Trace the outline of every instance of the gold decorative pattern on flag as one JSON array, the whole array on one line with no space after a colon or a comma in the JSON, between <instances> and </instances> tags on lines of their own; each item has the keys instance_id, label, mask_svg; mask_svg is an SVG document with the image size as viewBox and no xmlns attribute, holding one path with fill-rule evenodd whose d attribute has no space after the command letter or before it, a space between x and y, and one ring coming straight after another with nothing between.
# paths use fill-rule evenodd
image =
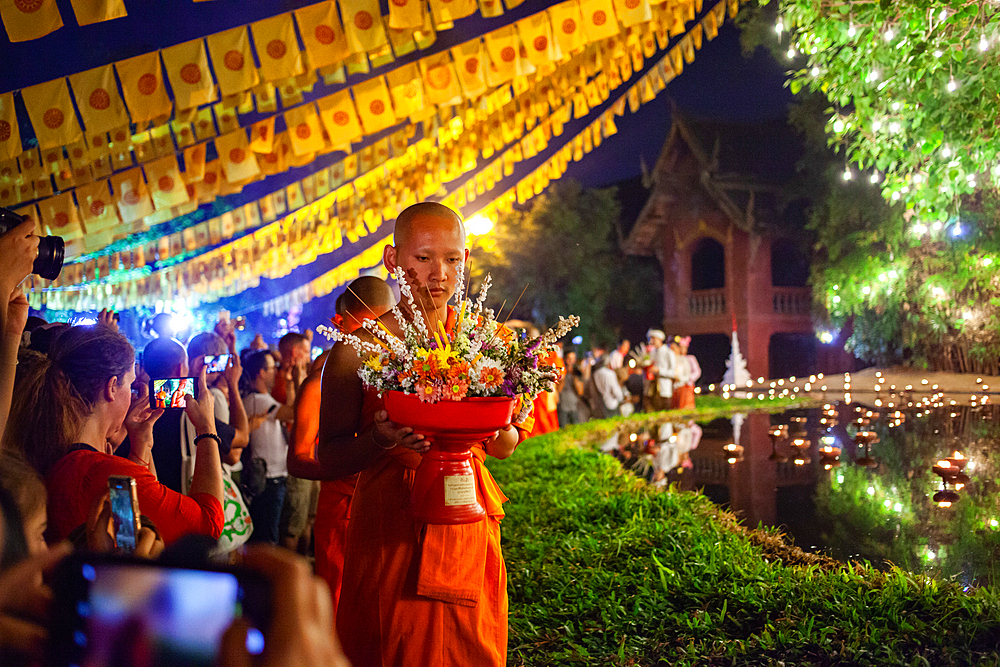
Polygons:
<instances>
[{"instance_id":1,"label":"gold decorative pattern on flag","mask_svg":"<svg viewBox=\"0 0 1000 667\"><path fill-rule=\"evenodd\" d=\"M177 159L173 154L143 165L143 167L148 185L152 192L153 205L156 210L167 209L171 207L185 204L189 200L185 184L181 177Z\"/></svg>"},{"instance_id":2,"label":"gold decorative pattern on flag","mask_svg":"<svg viewBox=\"0 0 1000 667\"><path fill-rule=\"evenodd\" d=\"M232 133L221 135L214 140L216 148L226 180L230 183L238 183L257 176L260 172L256 157L250 148L245 130L240 129Z\"/></svg>"},{"instance_id":3,"label":"gold decorative pattern on flag","mask_svg":"<svg viewBox=\"0 0 1000 667\"><path fill-rule=\"evenodd\" d=\"M475 39L451 48L451 52L464 96L471 99L480 95L487 90L485 71L487 63L481 40Z\"/></svg>"},{"instance_id":4,"label":"gold decorative pattern on flag","mask_svg":"<svg viewBox=\"0 0 1000 667\"><path fill-rule=\"evenodd\" d=\"M122 85L122 90L132 123L140 124L160 119L165 119L170 116L173 106L171 99L167 95L163 81L159 52L155 51L115 63L115 68Z\"/></svg>"},{"instance_id":5,"label":"gold decorative pattern on flag","mask_svg":"<svg viewBox=\"0 0 1000 667\"><path fill-rule=\"evenodd\" d=\"M119 92L112 65L108 64L69 76L69 80L88 135L94 136L128 124L130 120Z\"/></svg>"},{"instance_id":6,"label":"gold decorative pattern on flag","mask_svg":"<svg viewBox=\"0 0 1000 667\"><path fill-rule=\"evenodd\" d=\"M359 139L364 133L358 117L354 102L346 89L322 98L317 101L321 119L334 146L349 146L350 142Z\"/></svg>"},{"instance_id":7,"label":"gold decorative pattern on flag","mask_svg":"<svg viewBox=\"0 0 1000 667\"><path fill-rule=\"evenodd\" d=\"M345 34L334 2L331 0L294 10L294 15L299 28L311 68L322 68L341 63L350 53Z\"/></svg>"},{"instance_id":8,"label":"gold decorative pattern on flag","mask_svg":"<svg viewBox=\"0 0 1000 667\"><path fill-rule=\"evenodd\" d=\"M22 153L22 148L19 129L13 99L13 93L5 93L0 96L0 161L12 160Z\"/></svg>"},{"instance_id":9,"label":"gold decorative pattern on flag","mask_svg":"<svg viewBox=\"0 0 1000 667\"><path fill-rule=\"evenodd\" d=\"M588 43L617 35L619 31L618 19L615 13L611 0L580 0L580 8L584 23L584 30Z\"/></svg>"},{"instance_id":10,"label":"gold decorative pattern on flag","mask_svg":"<svg viewBox=\"0 0 1000 667\"><path fill-rule=\"evenodd\" d=\"M548 8L547 11L555 38L563 54L568 55L584 47L587 41L583 31L583 21L578 0L568 0L568 1Z\"/></svg>"},{"instance_id":11,"label":"gold decorative pattern on flag","mask_svg":"<svg viewBox=\"0 0 1000 667\"><path fill-rule=\"evenodd\" d=\"M260 74L264 81L274 81L287 79L303 73L302 61L291 13L285 13L252 23L251 29L260 65Z\"/></svg>"},{"instance_id":12,"label":"gold decorative pattern on flag","mask_svg":"<svg viewBox=\"0 0 1000 667\"><path fill-rule=\"evenodd\" d=\"M224 96L233 95L249 89L261 82L250 48L249 36L246 25L235 28L205 37L220 91Z\"/></svg>"},{"instance_id":13,"label":"gold decorative pattern on flag","mask_svg":"<svg viewBox=\"0 0 1000 667\"><path fill-rule=\"evenodd\" d=\"M382 22L379 4L379 0L339 0L348 44L351 53L366 53L380 48L388 42Z\"/></svg>"},{"instance_id":14,"label":"gold decorative pattern on flag","mask_svg":"<svg viewBox=\"0 0 1000 667\"><path fill-rule=\"evenodd\" d=\"M315 105L311 103L290 110L284 113L285 124L288 129L288 134L294 154L298 156L308 155L324 149L325 143L322 136L323 132Z\"/></svg>"},{"instance_id":15,"label":"gold decorative pattern on flag","mask_svg":"<svg viewBox=\"0 0 1000 667\"><path fill-rule=\"evenodd\" d=\"M461 89L449 51L445 51L434 55L426 57L418 61L421 72L427 99L430 103L443 106L455 104L461 101Z\"/></svg>"},{"instance_id":16,"label":"gold decorative pattern on flag","mask_svg":"<svg viewBox=\"0 0 1000 667\"><path fill-rule=\"evenodd\" d=\"M123 0L71 0L72 5L78 25L83 26L118 18L125 17L127 13Z\"/></svg>"},{"instance_id":17,"label":"gold decorative pattern on flag","mask_svg":"<svg viewBox=\"0 0 1000 667\"><path fill-rule=\"evenodd\" d=\"M66 78L60 78L32 86L21 90L22 97L41 149L48 149L80 141L83 137L70 96Z\"/></svg>"},{"instance_id":18,"label":"gold decorative pattern on flag","mask_svg":"<svg viewBox=\"0 0 1000 667\"><path fill-rule=\"evenodd\" d=\"M356 85L352 89L357 105L357 111L366 135L374 133L391 126L397 122L384 77L379 76Z\"/></svg>"},{"instance_id":19,"label":"gold decorative pattern on flag","mask_svg":"<svg viewBox=\"0 0 1000 667\"><path fill-rule=\"evenodd\" d=\"M508 25L485 35L485 45L490 61L486 71L487 81L490 86L497 86L513 78L517 73L517 63L519 56L519 47L515 25Z\"/></svg>"},{"instance_id":20,"label":"gold decorative pattern on flag","mask_svg":"<svg viewBox=\"0 0 1000 667\"><path fill-rule=\"evenodd\" d=\"M389 11L388 28L397 30L409 28L421 28L425 20L426 9L424 0L390 0L389 5Z\"/></svg>"},{"instance_id":21,"label":"gold decorative pattern on flag","mask_svg":"<svg viewBox=\"0 0 1000 667\"><path fill-rule=\"evenodd\" d=\"M548 15L544 11L517 22L517 27L523 46L527 53L528 60L537 67L550 66L561 58L561 54L558 48L558 43L553 39L551 25Z\"/></svg>"},{"instance_id":22,"label":"gold decorative pattern on flag","mask_svg":"<svg viewBox=\"0 0 1000 667\"><path fill-rule=\"evenodd\" d=\"M416 63L410 63L387 73L386 77L395 110L398 117L421 117L434 112L433 107L429 106L426 101L419 71Z\"/></svg>"},{"instance_id":23,"label":"gold decorative pattern on flag","mask_svg":"<svg viewBox=\"0 0 1000 667\"><path fill-rule=\"evenodd\" d=\"M10 42L19 42L33 40L47 35L63 26L61 15L55 0L0 0L0 14Z\"/></svg>"},{"instance_id":24,"label":"gold decorative pattern on flag","mask_svg":"<svg viewBox=\"0 0 1000 667\"><path fill-rule=\"evenodd\" d=\"M208 65L208 55L203 39L196 39L163 49L161 53L178 111L213 103L217 98L216 86Z\"/></svg>"}]
</instances>

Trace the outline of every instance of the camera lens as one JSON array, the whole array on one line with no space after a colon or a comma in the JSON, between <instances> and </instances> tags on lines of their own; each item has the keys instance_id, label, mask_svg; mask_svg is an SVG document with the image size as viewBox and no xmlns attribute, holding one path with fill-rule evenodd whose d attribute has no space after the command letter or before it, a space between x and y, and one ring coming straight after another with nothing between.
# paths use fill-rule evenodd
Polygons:
<instances>
[{"instance_id":1,"label":"camera lens","mask_svg":"<svg viewBox=\"0 0 1000 667\"><path fill-rule=\"evenodd\" d=\"M55 236L39 237L38 254L33 264L33 272L43 278L49 280L55 280L59 275L63 267L65 250L65 245L62 237Z\"/></svg>"}]
</instances>

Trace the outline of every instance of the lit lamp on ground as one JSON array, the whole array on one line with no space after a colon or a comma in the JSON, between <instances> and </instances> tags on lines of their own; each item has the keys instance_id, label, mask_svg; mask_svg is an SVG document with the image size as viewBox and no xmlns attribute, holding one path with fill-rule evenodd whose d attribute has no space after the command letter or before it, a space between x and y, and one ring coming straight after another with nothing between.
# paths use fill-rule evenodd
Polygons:
<instances>
[{"instance_id":1,"label":"lit lamp on ground","mask_svg":"<svg viewBox=\"0 0 1000 667\"><path fill-rule=\"evenodd\" d=\"M955 465L953 458L946 458L938 461L932 468L933 472L941 477L946 484L951 483L955 485L956 490L961 490L970 480L969 476L962 471L967 460L962 459L963 463L961 466Z\"/></svg>"},{"instance_id":2,"label":"lit lamp on ground","mask_svg":"<svg viewBox=\"0 0 1000 667\"><path fill-rule=\"evenodd\" d=\"M793 458L793 463L797 466L802 466L811 462L811 459L808 454L808 451L811 446L811 440L806 437L793 437L790 443L796 452Z\"/></svg>"},{"instance_id":3,"label":"lit lamp on ground","mask_svg":"<svg viewBox=\"0 0 1000 667\"><path fill-rule=\"evenodd\" d=\"M819 455L825 470L829 470L835 467L839 467L840 463L839 458L841 453L841 449L833 444L835 441L832 436L824 436L820 441L824 444L819 450Z\"/></svg>"},{"instance_id":4,"label":"lit lamp on ground","mask_svg":"<svg viewBox=\"0 0 1000 667\"><path fill-rule=\"evenodd\" d=\"M743 459L744 448L740 445L734 443L724 444L723 451L728 463L733 464Z\"/></svg>"},{"instance_id":5,"label":"lit lamp on ground","mask_svg":"<svg viewBox=\"0 0 1000 667\"><path fill-rule=\"evenodd\" d=\"M776 426L772 426L768 433L771 443L772 451L768 458L772 461L779 463L783 463L788 460L786 456L779 454L776 450L776 444L778 440L787 436L788 426L786 425L780 425Z\"/></svg>"},{"instance_id":6,"label":"lit lamp on ground","mask_svg":"<svg viewBox=\"0 0 1000 667\"><path fill-rule=\"evenodd\" d=\"M857 432L854 437L856 443L865 449L863 455L855 460L856 465L864 467L875 467L879 464L870 456L870 445L875 442L879 441L878 435L872 431L863 430Z\"/></svg>"}]
</instances>

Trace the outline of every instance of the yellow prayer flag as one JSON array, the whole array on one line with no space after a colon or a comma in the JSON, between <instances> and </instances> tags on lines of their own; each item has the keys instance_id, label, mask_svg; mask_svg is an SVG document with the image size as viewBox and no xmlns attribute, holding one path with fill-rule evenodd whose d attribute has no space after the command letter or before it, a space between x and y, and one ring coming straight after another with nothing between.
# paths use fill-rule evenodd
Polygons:
<instances>
[{"instance_id":1,"label":"yellow prayer flag","mask_svg":"<svg viewBox=\"0 0 1000 667\"><path fill-rule=\"evenodd\" d=\"M78 25L83 26L118 18L125 17L127 13L123 0L71 0Z\"/></svg>"},{"instance_id":2,"label":"yellow prayer flag","mask_svg":"<svg viewBox=\"0 0 1000 667\"><path fill-rule=\"evenodd\" d=\"M272 150L274 139L274 132L275 120L272 116L251 126L250 148L257 153L268 153Z\"/></svg>"},{"instance_id":3,"label":"yellow prayer flag","mask_svg":"<svg viewBox=\"0 0 1000 667\"><path fill-rule=\"evenodd\" d=\"M216 129L214 121L212 107L206 107L198 110L193 123L194 131L196 140L202 141L216 136Z\"/></svg>"},{"instance_id":4,"label":"yellow prayer flag","mask_svg":"<svg viewBox=\"0 0 1000 667\"><path fill-rule=\"evenodd\" d=\"M109 189L109 181L105 179L97 181L78 187L75 191L76 199L88 234L102 231L118 225L119 221L116 209L112 204L112 200Z\"/></svg>"},{"instance_id":5,"label":"yellow prayer flag","mask_svg":"<svg viewBox=\"0 0 1000 667\"><path fill-rule=\"evenodd\" d=\"M272 146L270 151L266 153L260 154L258 159L261 172L266 175L270 175L283 172L287 169L287 163L285 156L291 152L290 143L287 132L283 132L273 136Z\"/></svg>"},{"instance_id":6,"label":"yellow prayer flag","mask_svg":"<svg viewBox=\"0 0 1000 667\"><path fill-rule=\"evenodd\" d=\"M245 130L241 129L234 132L216 137L215 144L226 180L231 184L247 180L258 175L260 171L255 155L250 149Z\"/></svg>"},{"instance_id":7,"label":"yellow prayer flag","mask_svg":"<svg viewBox=\"0 0 1000 667\"><path fill-rule=\"evenodd\" d=\"M341 63L350 53L345 34L333 0L319 3L294 10L294 15L303 41L311 68L321 68Z\"/></svg>"},{"instance_id":8,"label":"yellow prayer flag","mask_svg":"<svg viewBox=\"0 0 1000 667\"><path fill-rule=\"evenodd\" d=\"M718 22L714 11L707 13L702 22L704 33L709 41L713 40L718 35Z\"/></svg>"},{"instance_id":9,"label":"yellow prayer flag","mask_svg":"<svg viewBox=\"0 0 1000 667\"><path fill-rule=\"evenodd\" d=\"M415 63L410 63L387 73L386 77L396 113L400 117L408 117L419 116L423 113L429 111L433 112L433 108L428 106L425 98L419 70Z\"/></svg>"},{"instance_id":10,"label":"yellow prayer flag","mask_svg":"<svg viewBox=\"0 0 1000 667\"><path fill-rule=\"evenodd\" d=\"M10 42L19 42L37 39L61 28L63 24L56 0L0 0L0 14Z\"/></svg>"},{"instance_id":11,"label":"yellow prayer flag","mask_svg":"<svg viewBox=\"0 0 1000 667\"><path fill-rule=\"evenodd\" d=\"M346 89L316 100L321 120L334 146L341 146L348 145L353 141L360 139L363 134L357 112L354 107L354 101Z\"/></svg>"},{"instance_id":12,"label":"yellow prayer flag","mask_svg":"<svg viewBox=\"0 0 1000 667\"><path fill-rule=\"evenodd\" d=\"M93 135L106 132L114 128L129 124L129 119L119 93L111 63L68 76L86 129L89 135Z\"/></svg>"},{"instance_id":13,"label":"yellow prayer flag","mask_svg":"<svg viewBox=\"0 0 1000 667\"><path fill-rule=\"evenodd\" d=\"M619 31L618 19L615 13L611 0L580 0L580 5L587 41L591 42L617 35Z\"/></svg>"},{"instance_id":14,"label":"yellow prayer flag","mask_svg":"<svg viewBox=\"0 0 1000 667\"><path fill-rule=\"evenodd\" d=\"M239 118L236 109L232 108L227 108L221 103L216 103L212 108L215 114L218 130L220 134L226 134L235 131L240 128Z\"/></svg>"},{"instance_id":15,"label":"yellow prayer flag","mask_svg":"<svg viewBox=\"0 0 1000 667\"><path fill-rule=\"evenodd\" d=\"M240 26L229 30L207 36L206 41L213 64L217 82L223 95L234 95L257 85L261 81L250 50L249 37L246 26Z\"/></svg>"},{"instance_id":16,"label":"yellow prayer flag","mask_svg":"<svg viewBox=\"0 0 1000 667\"><path fill-rule=\"evenodd\" d=\"M625 27L629 27L638 24L648 22L652 20L652 13L649 0L615 0L614 3L618 18Z\"/></svg>"},{"instance_id":17,"label":"yellow prayer flag","mask_svg":"<svg viewBox=\"0 0 1000 667\"><path fill-rule=\"evenodd\" d=\"M43 178L45 174L39 151L36 147L24 151L18 158L18 162L19 168L23 181L28 181L37 180Z\"/></svg>"},{"instance_id":18,"label":"yellow prayer flag","mask_svg":"<svg viewBox=\"0 0 1000 667\"><path fill-rule=\"evenodd\" d=\"M366 53L377 49L388 42L381 18L381 12L378 0L340 0L340 5L343 17L348 46L351 53Z\"/></svg>"},{"instance_id":19,"label":"yellow prayer flag","mask_svg":"<svg viewBox=\"0 0 1000 667\"><path fill-rule=\"evenodd\" d=\"M540 12L516 23L517 27L529 61L536 66L542 66L554 63L562 56L557 50L557 42L553 39L549 15L545 12Z\"/></svg>"},{"instance_id":20,"label":"yellow prayer flag","mask_svg":"<svg viewBox=\"0 0 1000 667\"><path fill-rule=\"evenodd\" d=\"M211 103L217 99L217 92L208 64L208 56L204 41L200 38L163 49L161 53L177 106L179 111Z\"/></svg>"},{"instance_id":21,"label":"yellow prayer flag","mask_svg":"<svg viewBox=\"0 0 1000 667\"><path fill-rule=\"evenodd\" d=\"M217 159L205 164L204 173L202 180L195 182L195 193L199 202L207 202L215 199L219 191L220 181L222 177L221 172L221 161Z\"/></svg>"},{"instance_id":22,"label":"yellow prayer flag","mask_svg":"<svg viewBox=\"0 0 1000 667\"><path fill-rule=\"evenodd\" d=\"M515 25L509 25L489 33L485 37L485 44L490 60L490 64L487 70L487 81L490 86L497 86L510 80L517 74L518 42Z\"/></svg>"},{"instance_id":23,"label":"yellow prayer flag","mask_svg":"<svg viewBox=\"0 0 1000 667\"><path fill-rule=\"evenodd\" d=\"M22 97L41 149L56 147L82 140L83 136L71 100L68 86L65 78L59 78L54 80L32 86L21 91Z\"/></svg>"},{"instance_id":24,"label":"yellow prayer flag","mask_svg":"<svg viewBox=\"0 0 1000 667\"><path fill-rule=\"evenodd\" d=\"M173 106L163 84L159 52L155 51L115 63L115 68L122 85L123 94L133 123L139 124L170 116Z\"/></svg>"},{"instance_id":25,"label":"yellow prayer flag","mask_svg":"<svg viewBox=\"0 0 1000 667\"><path fill-rule=\"evenodd\" d=\"M487 89L485 71L486 59L482 43L478 38L453 47L451 51L463 93L467 98L472 99L484 93Z\"/></svg>"},{"instance_id":26,"label":"yellow prayer flag","mask_svg":"<svg viewBox=\"0 0 1000 667\"><path fill-rule=\"evenodd\" d=\"M563 54L568 54L584 47L586 40L583 30L583 20L580 11L579 0L569 0L558 5L549 7L547 11L555 38Z\"/></svg>"},{"instance_id":27,"label":"yellow prayer flag","mask_svg":"<svg viewBox=\"0 0 1000 667\"><path fill-rule=\"evenodd\" d=\"M303 70L301 54L299 50L291 13L285 13L252 23L250 27L254 40L260 65L260 75L266 81L282 80L301 74Z\"/></svg>"},{"instance_id":28,"label":"yellow prayer flag","mask_svg":"<svg viewBox=\"0 0 1000 667\"><path fill-rule=\"evenodd\" d=\"M362 126L366 135L375 133L396 123L396 119L384 77L379 76L356 85L352 88Z\"/></svg>"},{"instance_id":29,"label":"yellow prayer flag","mask_svg":"<svg viewBox=\"0 0 1000 667\"><path fill-rule=\"evenodd\" d=\"M425 2L422 0L391 0L389 3L389 13L388 28L398 30L410 28L420 28L424 24L425 18Z\"/></svg>"},{"instance_id":30,"label":"yellow prayer flag","mask_svg":"<svg viewBox=\"0 0 1000 667\"><path fill-rule=\"evenodd\" d=\"M182 177L185 183L192 183L204 179L206 159L206 143L199 143L184 150L183 155L185 167Z\"/></svg>"},{"instance_id":31,"label":"yellow prayer flag","mask_svg":"<svg viewBox=\"0 0 1000 667\"><path fill-rule=\"evenodd\" d=\"M490 18L502 16L504 11L502 3L498 0L479 0L480 11L483 17Z\"/></svg>"},{"instance_id":32,"label":"yellow prayer flag","mask_svg":"<svg viewBox=\"0 0 1000 667\"><path fill-rule=\"evenodd\" d=\"M78 209L70 191L46 199L39 203L39 209L48 235L60 236L67 240L79 238L83 235Z\"/></svg>"},{"instance_id":33,"label":"yellow prayer flag","mask_svg":"<svg viewBox=\"0 0 1000 667\"><path fill-rule=\"evenodd\" d=\"M437 105L451 105L459 102L461 97L461 91L455 70L449 51L445 51L424 58L419 61L420 68L428 102Z\"/></svg>"},{"instance_id":34,"label":"yellow prayer flag","mask_svg":"<svg viewBox=\"0 0 1000 667\"><path fill-rule=\"evenodd\" d=\"M290 110L284 113L285 122L293 151L296 155L301 156L317 152L323 149L325 145L322 135L322 129L320 125L320 120L315 105L310 103Z\"/></svg>"},{"instance_id":35,"label":"yellow prayer flag","mask_svg":"<svg viewBox=\"0 0 1000 667\"><path fill-rule=\"evenodd\" d=\"M18 124L16 116L12 93L0 94L0 161L12 160L22 153L22 149Z\"/></svg>"},{"instance_id":36,"label":"yellow prayer flag","mask_svg":"<svg viewBox=\"0 0 1000 667\"><path fill-rule=\"evenodd\" d=\"M142 172L139 166L116 174L111 178L112 187L120 216L123 222L129 223L143 218L153 213L153 207Z\"/></svg>"},{"instance_id":37,"label":"yellow prayer flag","mask_svg":"<svg viewBox=\"0 0 1000 667\"><path fill-rule=\"evenodd\" d=\"M470 15L477 10L476 0L430 0L430 8L435 21L438 25L456 20Z\"/></svg>"},{"instance_id":38,"label":"yellow prayer flag","mask_svg":"<svg viewBox=\"0 0 1000 667\"><path fill-rule=\"evenodd\" d=\"M167 209L187 203L188 199L186 188L181 176L176 156L170 155L144 165L146 180L152 191L152 197L154 208L158 210Z\"/></svg>"}]
</instances>

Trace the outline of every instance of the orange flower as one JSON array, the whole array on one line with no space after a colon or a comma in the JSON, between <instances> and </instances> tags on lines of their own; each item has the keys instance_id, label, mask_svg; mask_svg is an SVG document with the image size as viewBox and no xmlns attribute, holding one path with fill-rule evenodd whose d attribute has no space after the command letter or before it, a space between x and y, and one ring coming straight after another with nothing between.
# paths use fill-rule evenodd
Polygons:
<instances>
[{"instance_id":1,"label":"orange flower","mask_svg":"<svg viewBox=\"0 0 1000 667\"><path fill-rule=\"evenodd\" d=\"M504 374L499 368L491 367L486 367L482 369L480 376L480 382L485 386L490 389L494 388L502 384L504 378Z\"/></svg>"},{"instance_id":2,"label":"orange flower","mask_svg":"<svg viewBox=\"0 0 1000 667\"><path fill-rule=\"evenodd\" d=\"M452 400L460 400L465 398L468 388L468 383L462 380L455 380L447 382L444 393L445 397Z\"/></svg>"}]
</instances>

